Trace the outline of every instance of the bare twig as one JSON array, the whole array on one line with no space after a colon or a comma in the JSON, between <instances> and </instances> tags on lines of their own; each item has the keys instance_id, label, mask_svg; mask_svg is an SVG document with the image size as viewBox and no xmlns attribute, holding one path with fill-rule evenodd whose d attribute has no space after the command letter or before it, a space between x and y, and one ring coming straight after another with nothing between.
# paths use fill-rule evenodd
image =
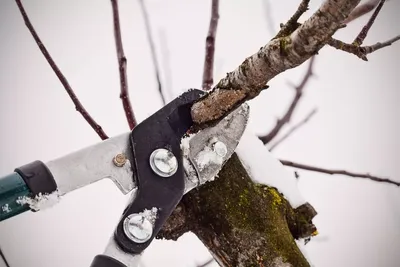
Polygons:
<instances>
[{"instance_id":1,"label":"bare twig","mask_svg":"<svg viewBox=\"0 0 400 267\"><path fill-rule=\"evenodd\" d=\"M313 73L312 70L314 62L314 57L312 57L309 64L308 68L300 84L295 88L296 92L294 97L288 109L285 114L282 118L277 120L277 122L275 126L267 135L259 137L261 141L265 144L269 143L272 139L276 137L277 135L281 130L284 125L290 121L291 117L295 110L303 94L304 89L306 85Z\"/></svg>"},{"instance_id":2,"label":"bare twig","mask_svg":"<svg viewBox=\"0 0 400 267\"><path fill-rule=\"evenodd\" d=\"M0 247L0 257L5 265L5 267L10 267L10 265L6 259L6 258L2 250L1 249Z\"/></svg>"},{"instance_id":3,"label":"bare twig","mask_svg":"<svg viewBox=\"0 0 400 267\"><path fill-rule=\"evenodd\" d=\"M316 114L317 110L315 107L303 120L302 120L298 123L293 126L293 127L289 129L289 131L273 144L269 149L271 151L284 141L299 128L304 125Z\"/></svg>"},{"instance_id":4,"label":"bare twig","mask_svg":"<svg viewBox=\"0 0 400 267\"><path fill-rule=\"evenodd\" d=\"M111 0L112 5L113 17L114 33L117 52L118 61L119 65L120 83L120 97L122 101L124 110L130 129L133 129L137 123L133 111L131 103L129 96L128 86L127 71L127 60L124 53L123 49L121 33L119 17L118 0Z\"/></svg>"},{"instance_id":5,"label":"bare twig","mask_svg":"<svg viewBox=\"0 0 400 267\"><path fill-rule=\"evenodd\" d=\"M39 37L30 21L30 20L20 0L16 0L16 3L24 20L25 24L29 30L42 53L49 64L62 84L74 104L76 109L96 132L103 141L109 137L107 135L102 128L90 115L79 100L69 83L56 64L49 53Z\"/></svg>"},{"instance_id":6,"label":"bare twig","mask_svg":"<svg viewBox=\"0 0 400 267\"><path fill-rule=\"evenodd\" d=\"M370 12L371 11L379 4L380 0L370 0L366 2L358 5L349 15L343 22L345 24L347 24L352 21Z\"/></svg>"},{"instance_id":7,"label":"bare twig","mask_svg":"<svg viewBox=\"0 0 400 267\"><path fill-rule=\"evenodd\" d=\"M271 5L270 0L263 0L262 2L263 8L265 12L265 15L267 27L269 31L272 36L275 34L275 27L274 22L272 18Z\"/></svg>"},{"instance_id":8,"label":"bare twig","mask_svg":"<svg viewBox=\"0 0 400 267\"><path fill-rule=\"evenodd\" d=\"M281 159L282 160L280 160L283 165L291 167L310 171L328 174L333 175L343 175L352 177L356 178L360 178L369 179L373 181L386 183L393 184L399 186L400 186L400 182L395 181L385 178L383 178L371 175L367 173L367 174L349 172L344 170L328 169L312 166L303 164Z\"/></svg>"},{"instance_id":9,"label":"bare twig","mask_svg":"<svg viewBox=\"0 0 400 267\"><path fill-rule=\"evenodd\" d=\"M208 34L206 40L206 49L204 65L203 76L203 82L202 89L206 91L210 90L213 84L213 71L214 63L215 45L215 41L216 33L219 17L219 0L212 0L211 16Z\"/></svg>"},{"instance_id":10,"label":"bare twig","mask_svg":"<svg viewBox=\"0 0 400 267\"><path fill-rule=\"evenodd\" d=\"M369 46L362 46L362 47L351 44L345 43L339 40L332 38L329 40L328 44L333 47L340 50L353 54L365 61L368 61L367 56L369 54L386 47L391 45L396 42L400 40L400 35L397 36L384 42L379 42L373 45Z\"/></svg>"},{"instance_id":11,"label":"bare twig","mask_svg":"<svg viewBox=\"0 0 400 267\"><path fill-rule=\"evenodd\" d=\"M286 24L281 24L281 29L278 33L275 38L277 38L289 35L296 30L299 25L298 21L301 16L309 9L308 7L310 0L302 0L299 6L296 11L293 15L287 22Z\"/></svg>"},{"instance_id":12,"label":"bare twig","mask_svg":"<svg viewBox=\"0 0 400 267\"><path fill-rule=\"evenodd\" d=\"M147 36L151 52L154 67L156 78L158 85L158 89L163 105L167 104L166 103L165 97L163 93L162 83L161 82L159 69L157 57L155 49L154 42L152 36L152 32L150 23L149 18L146 7L143 0L139 0L145 24Z\"/></svg>"},{"instance_id":13,"label":"bare twig","mask_svg":"<svg viewBox=\"0 0 400 267\"><path fill-rule=\"evenodd\" d=\"M359 34L353 42L353 44L357 46L361 46L367 35L375 20L379 13L385 2L385 0L381 0L379 4L372 15L368 22L363 28Z\"/></svg>"},{"instance_id":14,"label":"bare twig","mask_svg":"<svg viewBox=\"0 0 400 267\"><path fill-rule=\"evenodd\" d=\"M164 30L162 29L158 30L159 35L159 39L161 44L160 48L161 50L161 54L162 70L164 74L164 83L163 90L165 94L167 101L173 98L172 81L172 77L170 59L170 52L167 38Z\"/></svg>"},{"instance_id":15,"label":"bare twig","mask_svg":"<svg viewBox=\"0 0 400 267\"><path fill-rule=\"evenodd\" d=\"M204 263L197 266L198 267L205 267L209 265L213 262L214 262L214 258L211 258Z\"/></svg>"}]
</instances>

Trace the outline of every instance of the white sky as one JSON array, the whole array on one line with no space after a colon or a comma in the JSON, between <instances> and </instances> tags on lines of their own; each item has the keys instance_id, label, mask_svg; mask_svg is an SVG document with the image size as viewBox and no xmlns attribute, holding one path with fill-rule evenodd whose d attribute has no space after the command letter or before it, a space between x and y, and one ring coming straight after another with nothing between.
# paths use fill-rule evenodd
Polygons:
<instances>
[{"instance_id":1,"label":"white sky","mask_svg":"<svg viewBox=\"0 0 400 267\"><path fill-rule=\"evenodd\" d=\"M397 159L400 155L399 82L400 43L370 56L368 63L330 48L324 48L316 60L315 72L317 76L308 87L293 121L299 121L316 105L319 109L318 114L304 127L273 152L276 156L305 163L383 175L400 181L400 169ZM37 159L46 161L99 141L98 137L76 111L60 83L44 59L25 26L14 2L10 0L0 0L0 7L0 120L1 174L7 174L17 167ZM381 266L394 267L399 265L400 227L400 188L347 177L325 175L300 171L300 189L303 195L319 212L314 221L321 235L306 246L308 255L315 266L363 266L368 267ZM24 2L26 10L44 43L87 109L111 137L128 130L119 97L118 70L113 35L110 1L80 0L37 0ZM110 181L104 181L70 194L52 209L36 213L27 213L0 223L0 244L12 267L89 266L94 256L102 252L126 203L126 199ZM179 0L147 0L148 7L160 58L169 58L169 71L171 75L171 89L175 95L189 88L199 88L201 83L205 41L209 21L211 1ZM236 67L248 56L254 53L271 38L261 1L221 0L216 52L216 74L219 78ZM132 104L138 120L142 120L161 107L141 14L137 1L120 1L122 29L125 52L128 59L128 73ZM259 133L266 133L289 103L293 93L286 81L298 82L306 66L279 75L270 84L270 89L251 102L251 122L249 127ZM144 255L145 266L172 266L193 267L207 258L207 250L190 233L177 242L155 241ZM400 33L398 15L399 1L388 1L366 40L369 44L390 38ZM274 1L271 14L276 25L288 19L300 1ZM336 35L351 43L365 21L364 17ZM305 19L323 1L312 1L312 10L306 14ZM167 40L160 38L162 30Z\"/></svg>"}]
</instances>

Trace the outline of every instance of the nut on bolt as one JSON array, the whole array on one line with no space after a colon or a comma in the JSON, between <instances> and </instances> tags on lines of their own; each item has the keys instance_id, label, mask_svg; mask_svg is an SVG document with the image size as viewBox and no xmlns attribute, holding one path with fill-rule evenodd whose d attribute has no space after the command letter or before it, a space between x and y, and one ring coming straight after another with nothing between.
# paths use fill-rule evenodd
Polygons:
<instances>
[{"instance_id":1,"label":"nut on bolt","mask_svg":"<svg viewBox=\"0 0 400 267\"><path fill-rule=\"evenodd\" d=\"M124 155L126 154L121 153L117 154L113 159L113 162L115 166L120 167L124 166L127 160L126 156Z\"/></svg>"},{"instance_id":2,"label":"nut on bolt","mask_svg":"<svg viewBox=\"0 0 400 267\"><path fill-rule=\"evenodd\" d=\"M123 228L126 236L131 240L137 243L144 243L150 239L153 233L153 224L144 216L140 214L132 214L125 218L123 225Z\"/></svg>"}]
</instances>

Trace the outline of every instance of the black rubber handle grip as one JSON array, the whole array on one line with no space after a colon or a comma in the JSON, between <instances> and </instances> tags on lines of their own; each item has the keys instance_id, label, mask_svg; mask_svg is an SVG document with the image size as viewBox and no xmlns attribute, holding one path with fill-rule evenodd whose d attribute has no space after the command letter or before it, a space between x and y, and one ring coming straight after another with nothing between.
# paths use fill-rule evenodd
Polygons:
<instances>
[{"instance_id":1,"label":"black rubber handle grip","mask_svg":"<svg viewBox=\"0 0 400 267\"><path fill-rule=\"evenodd\" d=\"M108 256L102 255L97 255L94 259L90 267L127 267L127 266L116 260Z\"/></svg>"}]
</instances>

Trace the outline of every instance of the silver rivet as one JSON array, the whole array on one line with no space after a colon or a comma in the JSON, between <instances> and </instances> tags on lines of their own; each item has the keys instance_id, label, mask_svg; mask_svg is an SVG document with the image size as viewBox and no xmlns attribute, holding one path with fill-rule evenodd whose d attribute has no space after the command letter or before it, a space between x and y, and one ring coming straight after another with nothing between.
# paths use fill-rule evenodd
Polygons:
<instances>
[{"instance_id":1,"label":"silver rivet","mask_svg":"<svg viewBox=\"0 0 400 267\"><path fill-rule=\"evenodd\" d=\"M120 167L124 166L127 160L126 156L124 154L120 153L121 154L117 154L113 159L113 162L115 166Z\"/></svg>"},{"instance_id":2,"label":"silver rivet","mask_svg":"<svg viewBox=\"0 0 400 267\"><path fill-rule=\"evenodd\" d=\"M173 153L166 149L160 148L162 149L157 149L153 151L150 157L150 165L154 172L160 176L165 177L169 177L173 175L177 171L178 167L178 162L176 158Z\"/></svg>"},{"instance_id":3,"label":"silver rivet","mask_svg":"<svg viewBox=\"0 0 400 267\"><path fill-rule=\"evenodd\" d=\"M217 141L217 142L213 144L213 149L216 154L221 157L225 157L228 151L227 152L227 148L226 146L223 142L219 141Z\"/></svg>"},{"instance_id":4,"label":"silver rivet","mask_svg":"<svg viewBox=\"0 0 400 267\"><path fill-rule=\"evenodd\" d=\"M139 214L130 214L124 221L123 227L124 229L125 234L128 238L137 243L143 243L147 241L151 238L153 231L153 226L151 222L144 216Z\"/></svg>"}]
</instances>

